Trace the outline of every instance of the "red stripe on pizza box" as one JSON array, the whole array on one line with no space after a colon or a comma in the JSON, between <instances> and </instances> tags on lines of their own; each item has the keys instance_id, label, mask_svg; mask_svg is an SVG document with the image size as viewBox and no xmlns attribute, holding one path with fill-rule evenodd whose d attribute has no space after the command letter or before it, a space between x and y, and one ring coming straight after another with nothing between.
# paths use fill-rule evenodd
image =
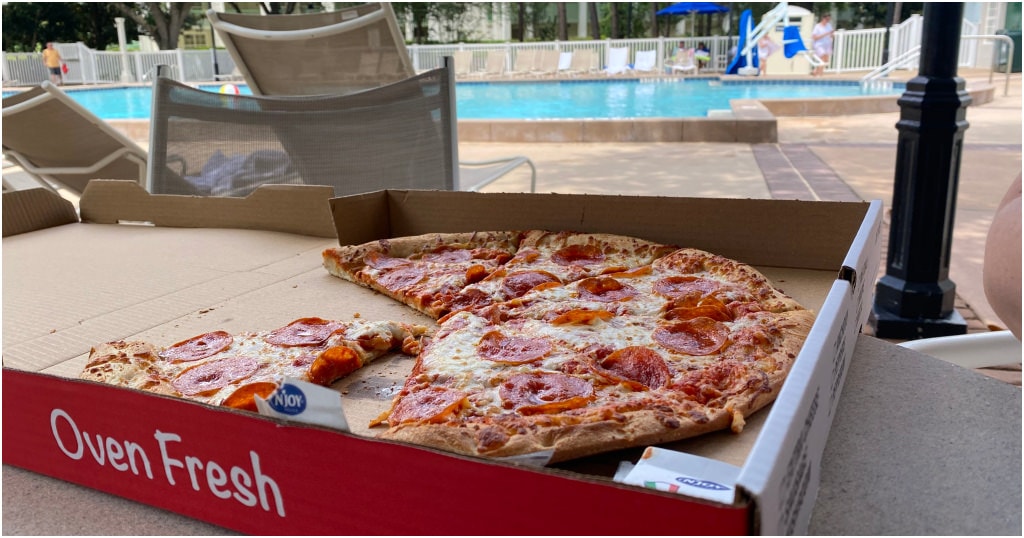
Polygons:
<instances>
[{"instance_id":1,"label":"red stripe on pizza box","mask_svg":"<svg viewBox=\"0 0 1024 538\"><path fill-rule=\"evenodd\" d=\"M747 534L750 505L728 506L700 502L673 495L613 484L574 475L489 463L405 445L374 440L318 428L290 425L251 415L110 386L5 368L3 399L3 462L247 533L262 534L650 534Z\"/></svg>"}]
</instances>

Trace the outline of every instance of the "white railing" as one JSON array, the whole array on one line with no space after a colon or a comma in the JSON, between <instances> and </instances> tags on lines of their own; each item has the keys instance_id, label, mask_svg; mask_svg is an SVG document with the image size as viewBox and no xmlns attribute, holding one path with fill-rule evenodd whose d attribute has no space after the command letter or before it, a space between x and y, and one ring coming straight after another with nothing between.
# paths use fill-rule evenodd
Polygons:
<instances>
[{"instance_id":1,"label":"white railing","mask_svg":"<svg viewBox=\"0 0 1024 538\"><path fill-rule=\"evenodd\" d=\"M603 68L606 64L607 55L610 48L625 47L629 49L629 59L634 59L637 52L652 50L657 51L656 71L662 72L666 61L670 59L682 42L685 48L696 48L698 44L703 43L709 47L711 58L707 70L720 72L724 71L729 61L728 53L737 38L729 36L716 36L714 37L693 37L687 38L671 37L557 42L541 42L482 44L411 45L408 48L414 67L419 71L440 67L443 56L450 56L456 51L474 51L470 70L484 70L487 52L495 50L504 50L506 55L506 69L510 71L514 69L518 55L527 52L539 50L556 50L560 52L575 52L586 49L597 53L599 66Z\"/></svg>"},{"instance_id":2,"label":"white railing","mask_svg":"<svg viewBox=\"0 0 1024 538\"><path fill-rule=\"evenodd\" d=\"M731 53L738 40L737 36L713 36L709 37L670 37L585 41L476 44L409 45L408 49L414 66L418 72L441 66L442 58L460 50L474 51L471 70L479 71L484 69L488 50L501 50L505 52L507 70L514 70L518 54L539 49L556 50L562 52L589 49L597 54L599 66L603 68L606 64L608 50L613 47L628 47L630 64L639 51L657 50L656 73L663 73L665 64L682 43L685 48L695 48L702 42L710 49L710 60L701 73L723 73L732 58ZM120 52L90 50L81 43L57 45L68 67L64 82L72 84L96 84L126 82L145 82L146 75L157 65L171 65L177 78L184 82L216 82L213 54L208 50L179 50L147 52L127 52L122 56L128 59L124 64ZM921 15L913 15L901 23L887 29L841 30L836 32L832 59L826 70L835 73L873 70L882 66L886 36L889 41L889 58L896 58L921 44L923 21ZM3 81L5 85L35 85L49 78L39 53L9 53L3 52ZM977 67L977 40L961 40L959 63L961 67ZM216 54L217 75L229 74L236 68L228 51L218 50ZM964 21L965 36L970 34L971 23ZM900 68L910 68L911 64L901 64Z\"/></svg>"},{"instance_id":3,"label":"white railing","mask_svg":"<svg viewBox=\"0 0 1024 538\"><path fill-rule=\"evenodd\" d=\"M881 64L884 53L885 41L887 30L883 29L853 30L849 31L843 30L836 31L834 35L833 55L827 68L830 72L838 72L861 71L872 68Z\"/></svg>"}]
</instances>

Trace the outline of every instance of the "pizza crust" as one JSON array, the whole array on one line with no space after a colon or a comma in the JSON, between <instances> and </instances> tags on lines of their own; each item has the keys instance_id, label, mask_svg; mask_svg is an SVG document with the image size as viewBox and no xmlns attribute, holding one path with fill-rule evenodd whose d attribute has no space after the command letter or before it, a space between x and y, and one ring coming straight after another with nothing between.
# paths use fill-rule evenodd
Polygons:
<instances>
[{"instance_id":1,"label":"pizza crust","mask_svg":"<svg viewBox=\"0 0 1024 538\"><path fill-rule=\"evenodd\" d=\"M159 366L158 347L150 343L137 341L116 341L95 346L90 352L90 360L80 376L81 379L128 387L164 395L178 395L165 374Z\"/></svg>"},{"instance_id":2,"label":"pizza crust","mask_svg":"<svg viewBox=\"0 0 1024 538\"><path fill-rule=\"evenodd\" d=\"M689 418L670 417L651 410L642 410L618 414L618 418L567 425L552 425L530 424L522 431L509 435L501 427L466 425L454 426L442 424L403 424L382 433L379 438L433 447L466 455L493 458L521 455L550 450L554 451L549 462L554 463L614 450L675 441L723 429L729 426L731 414L723 409L718 409L699 422ZM507 438L506 442L491 450L481 447L488 442L503 437Z\"/></svg>"}]
</instances>

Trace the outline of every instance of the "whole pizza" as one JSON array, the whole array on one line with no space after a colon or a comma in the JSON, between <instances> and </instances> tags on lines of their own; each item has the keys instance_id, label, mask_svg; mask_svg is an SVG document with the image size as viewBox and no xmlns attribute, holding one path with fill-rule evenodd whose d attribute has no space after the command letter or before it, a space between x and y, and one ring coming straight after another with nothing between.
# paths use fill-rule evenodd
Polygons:
<instances>
[{"instance_id":1,"label":"whole pizza","mask_svg":"<svg viewBox=\"0 0 1024 538\"><path fill-rule=\"evenodd\" d=\"M331 248L323 252L324 267L331 274L372 289L437 320L436 328L387 321L300 319L271 331L233 335L215 330L165 347L138 341L106 343L93 349L83 378L240 409L255 410L255 396L266 398L284 378L296 378L327 386L385 354L399 352L416 357L411 372L387 411L370 424L381 429L380 437L481 457L504 457L540 453L554 462L622 448L669 442L727 428L739 434L747 417L775 399L813 323L814 316L749 265L701 250L671 246L620 235L530 230L427 234Z\"/></svg>"}]
</instances>

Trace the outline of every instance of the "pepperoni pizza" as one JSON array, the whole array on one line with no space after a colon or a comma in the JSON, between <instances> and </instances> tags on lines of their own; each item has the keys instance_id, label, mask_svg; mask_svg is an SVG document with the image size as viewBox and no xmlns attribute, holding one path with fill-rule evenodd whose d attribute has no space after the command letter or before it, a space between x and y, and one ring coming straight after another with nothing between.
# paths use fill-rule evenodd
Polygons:
<instances>
[{"instance_id":1,"label":"pepperoni pizza","mask_svg":"<svg viewBox=\"0 0 1024 538\"><path fill-rule=\"evenodd\" d=\"M275 330L235 335L222 331L208 332L165 347L142 341L120 341L103 344L92 349L81 378L162 394L177 396L209 404L256 411L255 396L266 398L285 377L327 386L385 354L396 350L413 356L420 351L420 338L427 327L391 322L354 320L346 322L316 318L302 318Z\"/></svg>"},{"instance_id":2,"label":"pepperoni pizza","mask_svg":"<svg viewBox=\"0 0 1024 538\"><path fill-rule=\"evenodd\" d=\"M414 368L388 410L370 425L388 424L381 436L470 455L497 457L549 451L554 462L615 449L672 441L724 428L741 431L746 417L774 400L812 324L814 316L748 265L700 250L682 249L617 235L528 231L423 235L325 250L324 266L332 274L379 291L437 319L440 326L418 354Z\"/></svg>"}]
</instances>

